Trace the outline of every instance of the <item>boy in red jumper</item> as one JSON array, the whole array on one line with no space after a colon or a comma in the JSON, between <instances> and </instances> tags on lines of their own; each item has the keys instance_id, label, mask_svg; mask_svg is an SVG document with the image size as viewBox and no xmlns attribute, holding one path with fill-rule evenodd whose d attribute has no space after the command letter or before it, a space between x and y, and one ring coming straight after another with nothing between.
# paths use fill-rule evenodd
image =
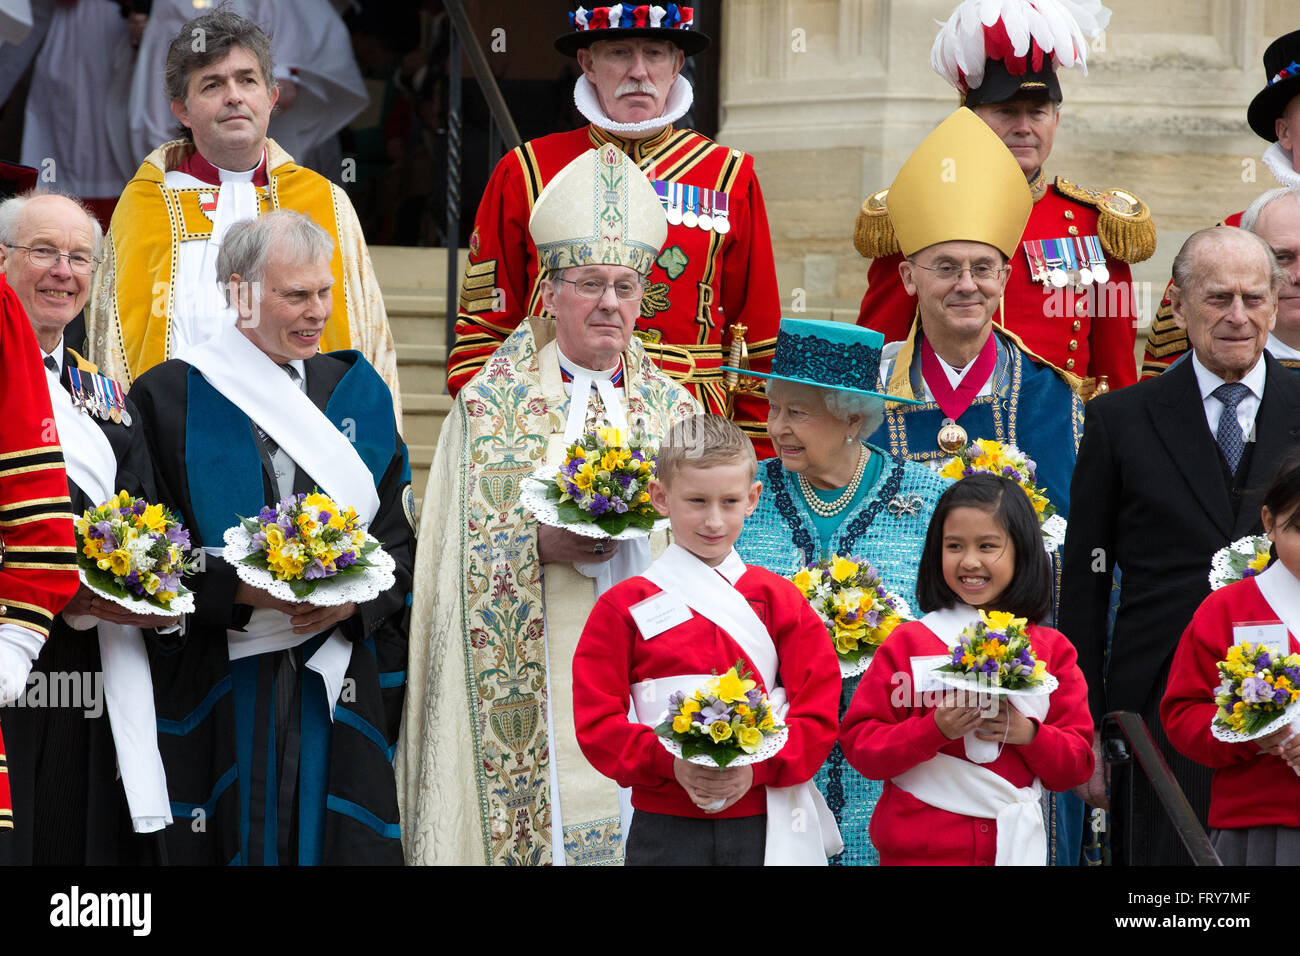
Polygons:
<instances>
[{"instance_id":1,"label":"boy in red jumper","mask_svg":"<svg viewBox=\"0 0 1300 956\"><path fill-rule=\"evenodd\" d=\"M828 853L838 852L838 831L811 779L829 753L836 735L840 679L836 657L820 619L792 583L762 568L745 566L733 549L744 520L756 507L760 493L753 448L736 425L718 416L702 415L674 424L661 446L650 500L670 519L674 543L645 573L614 586L597 601L578 644L573 666L575 724L580 749L596 769L632 790L633 818L626 837L625 858L627 865L824 864ZM742 660L791 732L778 754L760 763L722 770L693 764L669 754L653 731L673 690L690 691ZM629 699L637 719L629 720Z\"/></svg>"}]
</instances>

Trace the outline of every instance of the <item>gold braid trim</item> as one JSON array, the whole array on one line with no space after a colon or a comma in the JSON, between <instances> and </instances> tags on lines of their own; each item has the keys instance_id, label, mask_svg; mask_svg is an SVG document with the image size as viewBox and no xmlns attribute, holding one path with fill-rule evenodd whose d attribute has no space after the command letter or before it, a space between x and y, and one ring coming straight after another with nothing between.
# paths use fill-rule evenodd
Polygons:
<instances>
[{"instance_id":1,"label":"gold braid trim","mask_svg":"<svg viewBox=\"0 0 1300 956\"><path fill-rule=\"evenodd\" d=\"M900 251L896 234L885 204L888 188L878 191L867 197L863 203L856 219L853 238L854 246L862 257L870 259L891 255Z\"/></svg>"},{"instance_id":2,"label":"gold braid trim","mask_svg":"<svg viewBox=\"0 0 1300 956\"><path fill-rule=\"evenodd\" d=\"M1055 182L1056 189L1068 198L1093 206L1099 211L1098 232L1104 250L1108 255L1131 264L1144 261L1154 254L1157 242L1156 227L1151 219L1149 207L1128 190L1113 188L1100 192L1080 186L1062 177L1058 177Z\"/></svg>"}]
</instances>

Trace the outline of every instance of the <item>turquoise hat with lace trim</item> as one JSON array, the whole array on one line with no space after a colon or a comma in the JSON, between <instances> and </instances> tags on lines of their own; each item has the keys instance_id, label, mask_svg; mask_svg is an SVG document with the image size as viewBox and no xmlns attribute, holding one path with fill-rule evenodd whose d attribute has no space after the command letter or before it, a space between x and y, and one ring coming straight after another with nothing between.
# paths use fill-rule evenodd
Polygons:
<instances>
[{"instance_id":1,"label":"turquoise hat with lace trim","mask_svg":"<svg viewBox=\"0 0 1300 956\"><path fill-rule=\"evenodd\" d=\"M884 338L879 332L850 323L832 321L783 318L780 323L771 374L723 366L722 371L736 372L745 376L773 379L868 395L892 402L923 405L922 401L885 394L876 390Z\"/></svg>"}]
</instances>

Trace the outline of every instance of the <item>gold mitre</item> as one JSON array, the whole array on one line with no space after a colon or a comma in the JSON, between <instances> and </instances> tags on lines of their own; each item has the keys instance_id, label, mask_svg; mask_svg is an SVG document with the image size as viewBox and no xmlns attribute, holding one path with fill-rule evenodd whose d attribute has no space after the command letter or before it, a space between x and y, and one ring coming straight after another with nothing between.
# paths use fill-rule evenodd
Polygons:
<instances>
[{"instance_id":1,"label":"gold mitre","mask_svg":"<svg viewBox=\"0 0 1300 956\"><path fill-rule=\"evenodd\" d=\"M610 143L597 150L591 150L575 158L551 180L537 199L528 225L536 247L540 268L548 270L599 264L625 266L647 276L667 236L667 223L663 206L649 180L626 154Z\"/></svg>"},{"instance_id":2,"label":"gold mitre","mask_svg":"<svg viewBox=\"0 0 1300 956\"><path fill-rule=\"evenodd\" d=\"M971 110L960 107L923 140L903 166L886 195L886 206L904 256L909 256L935 243L962 240L986 243L1000 249L1009 259L1014 256L1032 208L1032 197L1025 176L1015 158L990 127Z\"/></svg>"}]
</instances>

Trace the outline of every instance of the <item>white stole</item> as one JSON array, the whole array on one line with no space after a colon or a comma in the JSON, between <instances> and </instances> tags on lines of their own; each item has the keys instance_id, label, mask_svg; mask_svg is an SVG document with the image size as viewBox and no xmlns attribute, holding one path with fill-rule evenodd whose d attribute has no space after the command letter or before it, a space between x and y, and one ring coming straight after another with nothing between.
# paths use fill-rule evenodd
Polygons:
<instances>
[{"instance_id":1,"label":"white stole","mask_svg":"<svg viewBox=\"0 0 1300 956\"><path fill-rule=\"evenodd\" d=\"M571 394L563 438L566 446L573 444L586 431L586 419L590 404L590 392L594 387L600 396L608 423L619 430L624 437L628 437L628 426L619 389L612 384L612 378L620 366L604 371L593 371L576 364L561 353L557 343L556 352L561 368L574 377L571 383L565 383L565 390Z\"/></svg>"},{"instance_id":2,"label":"white stole","mask_svg":"<svg viewBox=\"0 0 1300 956\"><path fill-rule=\"evenodd\" d=\"M783 719L789 707L784 689L777 686L779 660L770 634L742 594L724 578L681 546L673 544L642 575L726 632L739 645L758 670L776 718ZM826 865L828 858L844 849L834 818L811 779L793 787L767 787L767 819L765 865ZM789 822L798 818L808 822L804 828L793 828Z\"/></svg>"},{"instance_id":3,"label":"white stole","mask_svg":"<svg viewBox=\"0 0 1300 956\"><path fill-rule=\"evenodd\" d=\"M158 748L153 688L146 647L140 628L87 618L77 620L65 615L65 622L79 630L85 621L95 621L101 655L105 697L116 754L134 830L141 833L158 831L172 822L164 769ZM98 506L113 496L117 464L111 445L99 426L73 406L70 396L59 384L59 375L46 368L47 381L68 477Z\"/></svg>"},{"instance_id":4,"label":"white stole","mask_svg":"<svg viewBox=\"0 0 1300 956\"><path fill-rule=\"evenodd\" d=\"M380 505L371 473L352 444L277 364L253 344L234 324L212 339L187 351L181 358L199 370L210 384L264 430L292 460L318 482L323 491L342 507L353 506L363 524L371 522ZM234 660L300 645L311 635L294 634L289 616L272 609L256 608L245 631L228 631L230 660ZM305 666L322 674L332 715L350 658L352 645L336 628Z\"/></svg>"}]
</instances>

